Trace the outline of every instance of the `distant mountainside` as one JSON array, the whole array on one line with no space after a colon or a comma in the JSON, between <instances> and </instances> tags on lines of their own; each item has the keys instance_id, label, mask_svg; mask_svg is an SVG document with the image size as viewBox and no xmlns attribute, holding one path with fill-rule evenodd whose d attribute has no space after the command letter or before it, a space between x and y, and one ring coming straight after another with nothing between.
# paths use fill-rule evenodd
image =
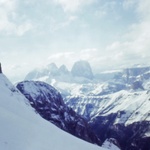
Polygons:
<instances>
[{"instance_id":1,"label":"distant mountainside","mask_svg":"<svg viewBox=\"0 0 150 150\"><path fill-rule=\"evenodd\" d=\"M89 79L93 79L94 76L93 75L92 70L90 64L86 61L78 61L77 63L76 61L72 68L71 72L73 76L78 77L83 77Z\"/></svg>"},{"instance_id":2,"label":"distant mountainside","mask_svg":"<svg viewBox=\"0 0 150 150\"><path fill-rule=\"evenodd\" d=\"M80 85L78 84L73 88L72 86L71 94L65 97L65 102L68 106L72 108L77 112L89 120L89 124L93 127L93 129L102 141L112 138L116 140L120 147L124 150L132 149L135 150L140 150L138 149L145 150L150 149L150 105L150 67L141 67L143 68L137 67L139 68L130 68L122 70L122 72L116 72L116 74L112 73L114 77L110 77L106 82L84 84Z\"/></svg>"},{"instance_id":3,"label":"distant mountainside","mask_svg":"<svg viewBox=\"0 0 150 150\"><path fill-rule=\"evenodd\" d=\"M102 72L93 76L93 78L88 78L84 75L80 75L82 69L80 70L76 69L74 77L71 72L66 76L69 81L65 80L59 80L57 76L53 76L53 80L48 80L44 78L37 78L33 80L41 80L53 85L57 89L59 90L64 99L65 104L70 107L85 118L86 118L89 124L92 128L95 133L103 142L106 140L111 140L124 150L132 149L135 150L145 150L150 149L150 109L149 111L150 105L150 67L141 67L137 66L135 67L117 70L113 70Z\"/></svg>"},{"instance_id":4,"label":"distant mountainside","mask_svg":"<svg viewBox=\"0 0 150 150\"><path fill-rule=\"evenodd\" d=\"M47 82L52 83L54 80L62 82L75 83L85 83L90 82L93 78L94 77L93 74L90 64L86 61L77 61L79 62L75 62L75 64L73 66L71 71L68 71L67 67L64 65L60 66L59 68L55 65L57 64L52 63L46 66L45 68L41 69L36 69L30 72L26 75L25 80L43 80Z\"/></svg>"}]
</instances>

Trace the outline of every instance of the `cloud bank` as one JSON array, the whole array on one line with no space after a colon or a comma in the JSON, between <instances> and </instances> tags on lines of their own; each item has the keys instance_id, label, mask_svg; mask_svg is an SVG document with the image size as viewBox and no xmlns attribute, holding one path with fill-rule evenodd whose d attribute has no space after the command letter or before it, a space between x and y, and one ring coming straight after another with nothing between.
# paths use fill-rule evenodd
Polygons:
<instances>
[{"instance_id":1,"label":"cloud bank","mask_svg":"<svg viewBox=\"0 0 150 150\"><path fill-rule=\"evenodd\" d=\"M48 0L43 1L41 0L24 1L14 0L0 0L0 60L4 66L4 70L11 79L15 77L21 79L31 70L36 67L48 64L55 61L57 65L65 64L70 68L76 60L88 60L91 64L95 72L99 72L104 70L131 66L135 64L144 64L149 65L150 53L149 48L150 50L150 12L149 8L150 4L150 0L126 0L122 1L114 0L113 1L107 0L103 1L103 0Z\"/></svg>"}]
</instances>

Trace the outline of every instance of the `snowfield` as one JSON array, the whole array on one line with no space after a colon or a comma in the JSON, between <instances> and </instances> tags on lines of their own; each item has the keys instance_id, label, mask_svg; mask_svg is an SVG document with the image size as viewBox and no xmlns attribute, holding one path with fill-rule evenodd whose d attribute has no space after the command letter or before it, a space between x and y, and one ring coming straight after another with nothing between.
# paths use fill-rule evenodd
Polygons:
<instances>
[{"instance_id":1,"label":"snowfield","mask_svg":"<svg viewBox=\"0 0 150 150\"><path fill-rule=\"evenodd\" d=\"M3 74L0 74L0 129L0 149L3 150L57 150L61 150L59 149L68 150L103 150L103 148L91 144L76 138L61 130L50 123L41 118L40 116L35 113L33 109L29 106L25 97L21 94L18 91L8 80Z\"/></svg>"}]
</instances>

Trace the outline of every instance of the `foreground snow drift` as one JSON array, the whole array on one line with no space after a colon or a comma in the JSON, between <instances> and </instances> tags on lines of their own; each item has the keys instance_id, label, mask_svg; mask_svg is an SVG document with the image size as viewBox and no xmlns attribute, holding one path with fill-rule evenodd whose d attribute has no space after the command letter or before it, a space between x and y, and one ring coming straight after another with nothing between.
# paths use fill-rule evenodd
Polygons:
<instances>
[{"instance_id":1,"label":"foreground snow drift","mask_svg":"<svg viewBox=\"0 0 150 150\"><path fill-rule=\"evenodd\" d=\"M50 123L41 118L40 116L34 113L33 109L29 106L26 105L27 101L25 97L16 90L6 78L4 75L0 74L0 93L1 91L0 98L0 124L1 122L0 129L0 149L3 150L52 150L50 149L57 150L63 149L66 150L80 150L78 149L87 150L101 150L102 148L85 142L74 137L62 131Z\"/></svg>"}]
</instances>

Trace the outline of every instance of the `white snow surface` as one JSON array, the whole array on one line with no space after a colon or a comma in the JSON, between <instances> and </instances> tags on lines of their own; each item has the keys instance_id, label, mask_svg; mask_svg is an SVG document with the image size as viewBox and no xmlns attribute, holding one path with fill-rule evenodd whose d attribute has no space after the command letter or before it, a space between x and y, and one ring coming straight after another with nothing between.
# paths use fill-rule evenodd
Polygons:
<instances>
[{"instance_id":1,"label":"white snow surface","mask_svg":"<svg viewBox=\"0 0 150 150\"><path fill-rule=\"evenodd\" d=\"M61 150L59 149L68 150L102 150L103 148L91 144L81 140L61 130L50 123L43 119L37 114L34 111L28 104L27 106L27 101L25 97L14 87L12 85L3 74L0 74L0 134L0 149L3 150L57 150Z\"/></svg>"},{"instance_id":2,"label":"white snow surface","mask_svg":"<svg viewBox=\"0 0 150 150\"><path fill-rule=\"evenodd\" d=\"M102 147L112 150L120 150L118 147L111 142L111 139L106 139L102 146Z\"/></svg>"},{"instance_id":3,"label":"white snow surface","mask_svg":"<svg viewBox=\"0 0 150 150\"><path fill-rule=\"evenodd\" d=\"M108 83L92 83L84 84L72 83L60 82L56 81L53 85L55 88L59 90L63 94L68 95L68 100L72 98L80 98L74 102L76 103L68 106L71 107L77 112L82 115L84 115L87 113L86 110L86 105L90 103L93 107L89 111L90 116L96 117L97 115L106 116L113 113L117 113L119 115L118 116L115 121L115 124L120 123L127 125L131 124L135 122L145 121L150 121L150 92L149 88L146 88L147 89L143 91L141 90L123 90L113 93L98 96L99 93L103 92L103 90L107 91L107 88L109 91ZM145 88L146 86L148 87L148 83L150 83L150 82L146 81L145 84Z\"/></svg>"},{"instance_id":4,"label":"white snow surface","mask_svg":"<svg viewBox=\"0 0 150 150\"><path fill-rule=\"evenodd\" d=\"M150 92L146 91L130 92L122 90L122 91L112 94L110 94L107 98L109 99L101 100L100 105L102 106L99 108L101 116L106 116L112 113L117 113L118 115L118 116L115 121L115 123L125 123L126 125L131 124L135 122L145 121L150 121L150 100L149 101L150 96ZM121 113L122 112L124 113Z\"/></svg>"},{"instance_id":5,"label":"white snow surface","mask_svg":"<svg viewBox=\"0 0 150 150\"><path fill-rule=\"evenodd\" d=\"M106 116L113 113L117 113L119 115L118 116L115 121L115 124L120 123L126 124L127 125L131 124L135 122L146 121L150 121L150 92L148 89L143 91L141 90L123 90L105 95L102 95L98 96L98 92L99 93L105 89L107 90L107 83L91 84L92 83L86 84L73 84L58 82L56 82L54 86L58 89L62 89L67 92L65 93L70 93L70 96L67 96L69 102L69 99L76 98L75 103L68 105L71 107L77 112L82 115L86 115L86 108L87 104L94 106L90 109L92 110L88 109L90 116L96 117L96 115Z\"/></svg>"}]
</instances>

